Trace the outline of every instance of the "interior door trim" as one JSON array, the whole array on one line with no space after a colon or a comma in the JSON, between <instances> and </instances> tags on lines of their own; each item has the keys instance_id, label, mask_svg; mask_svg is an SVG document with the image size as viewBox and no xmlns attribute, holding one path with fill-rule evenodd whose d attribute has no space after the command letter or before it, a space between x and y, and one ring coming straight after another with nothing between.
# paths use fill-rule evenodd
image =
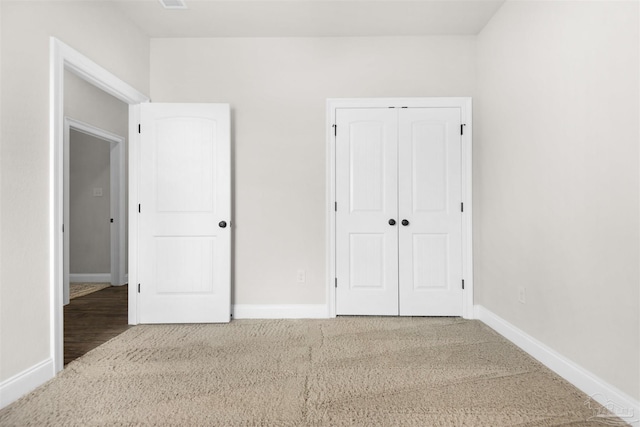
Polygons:
<instances>
[{"instance_id":1,"label":"interior door trim","mask_svg":"<svg viewBox=\"0 0 640 427\"><path fill-rule=\"evenodd\" d=\"M336 109L357 108L459 108L461 112L462 128L462 165L461 170L462 198L464 206L462 224L462 260L464 285L463 296L463 319L474 319L473 300L474 285L473 276L473 245L472 238L473 234L472 225L473 212L472 197L472 136L473 132L472 113L472 97L431 97L427 98L337 98L328 99L326 103L326 154L327 158L326 167L326 267L326 294L328 317L336 317L336 214L336 162L335 137L337 130L335 126Z\"/></svg>"}]
</instances>

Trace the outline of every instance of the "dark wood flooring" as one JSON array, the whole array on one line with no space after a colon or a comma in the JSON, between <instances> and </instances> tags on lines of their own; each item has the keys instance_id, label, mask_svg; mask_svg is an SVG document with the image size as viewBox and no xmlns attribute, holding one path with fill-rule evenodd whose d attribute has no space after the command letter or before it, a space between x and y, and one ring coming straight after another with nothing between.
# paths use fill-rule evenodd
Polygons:
<instances>
[{"instance_id":1,"label":"dark wood flooring","mask_svg":"<svg viewBox=\"0 0 640 427\"><path fill-rule=\"evenodd\" d=\"M110 287L78 298L72 299L68 305L64 307L64 361L65 365L112 338L120 334L129 328L128 321L128 286Z\"/></svg>"}]
</instances>

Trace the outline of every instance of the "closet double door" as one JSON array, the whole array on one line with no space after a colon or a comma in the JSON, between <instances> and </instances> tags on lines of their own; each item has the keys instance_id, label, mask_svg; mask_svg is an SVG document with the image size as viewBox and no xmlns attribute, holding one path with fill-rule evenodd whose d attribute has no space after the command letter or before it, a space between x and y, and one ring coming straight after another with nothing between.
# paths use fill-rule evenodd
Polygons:
<instances>
[{"instance_id":1,"label":"closet double door","mask_svg":"<svg viewBox=\"0 0 640 427\"><path fill-rule=\"evenodd\" d=\"M337 108L336 116L336 314L345 315L457 316L462 314L463 299L462 278L461 110L457 108Z\"/></svg>"}]
</instances>

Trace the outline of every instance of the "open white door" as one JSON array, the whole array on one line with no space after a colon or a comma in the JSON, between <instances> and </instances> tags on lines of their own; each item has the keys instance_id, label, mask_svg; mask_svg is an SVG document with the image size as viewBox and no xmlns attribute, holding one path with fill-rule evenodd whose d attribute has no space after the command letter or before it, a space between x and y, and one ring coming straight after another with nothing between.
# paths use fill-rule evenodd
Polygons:
<instances>
[{"instance_id":1,"label":"open white door","mask_svg":"<svg viewBox=\"0 0 640 427\"><path fill-rule=\"evenodd\" d=\"M139 282L138 311L139 323L191 323L228 322L230 318L230 262L231 246L230 201L230 112L228 104L152 104L141 104L141 132L139 156L138 273Z\"/></svg>"}]
</instances>

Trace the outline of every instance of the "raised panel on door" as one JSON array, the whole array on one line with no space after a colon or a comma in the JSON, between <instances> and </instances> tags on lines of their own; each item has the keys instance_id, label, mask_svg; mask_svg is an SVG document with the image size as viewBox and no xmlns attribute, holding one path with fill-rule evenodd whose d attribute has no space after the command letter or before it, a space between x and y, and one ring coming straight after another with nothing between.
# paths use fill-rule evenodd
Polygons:
<instances>
[{"instance_id":1,"label":"raised panel on door","mask_svg":"<svg viewBox=\"0 0 640 427\"><path fill-rule=\"evenodd\" d=\"M336 224L336 272L337 278L336 301L336 311L338 315L398 315L397 226L388 225L390 219L396 220L397 202L397 137L396 112L388 109L338 109L336 113L337 134L336 139L336 195L337 201Z\"/></svg>"},{"instance_id":2,"label":"raised panel on door","mask_svg":"<svg viewBox=\"0 0 640 427\"><path fill-rule=\"evenodd\" d=\"M407 226L401 225L399 229L399 310L401 315L453 316L462 314L462 282L461 185L461 161L460 108L410 108L399 111L399 219L408 221Z\"/></svg>"},{"instance_id":3,"label":"raised panel on door","mask_svg":"<svg viewBox=\"0 0 640 427\"><path fill-rule=\"evenodd\" d=\"M221 228L218 224L222 221L229 222L230 210L230 161L229 106L225 104L142 104L141 109L141 127L139 187L140 208L139 217L139 279L140 283L139 316L141 323L183 323L228 322L230 318L230 227Z\"/></svg>"}]
</instances>

